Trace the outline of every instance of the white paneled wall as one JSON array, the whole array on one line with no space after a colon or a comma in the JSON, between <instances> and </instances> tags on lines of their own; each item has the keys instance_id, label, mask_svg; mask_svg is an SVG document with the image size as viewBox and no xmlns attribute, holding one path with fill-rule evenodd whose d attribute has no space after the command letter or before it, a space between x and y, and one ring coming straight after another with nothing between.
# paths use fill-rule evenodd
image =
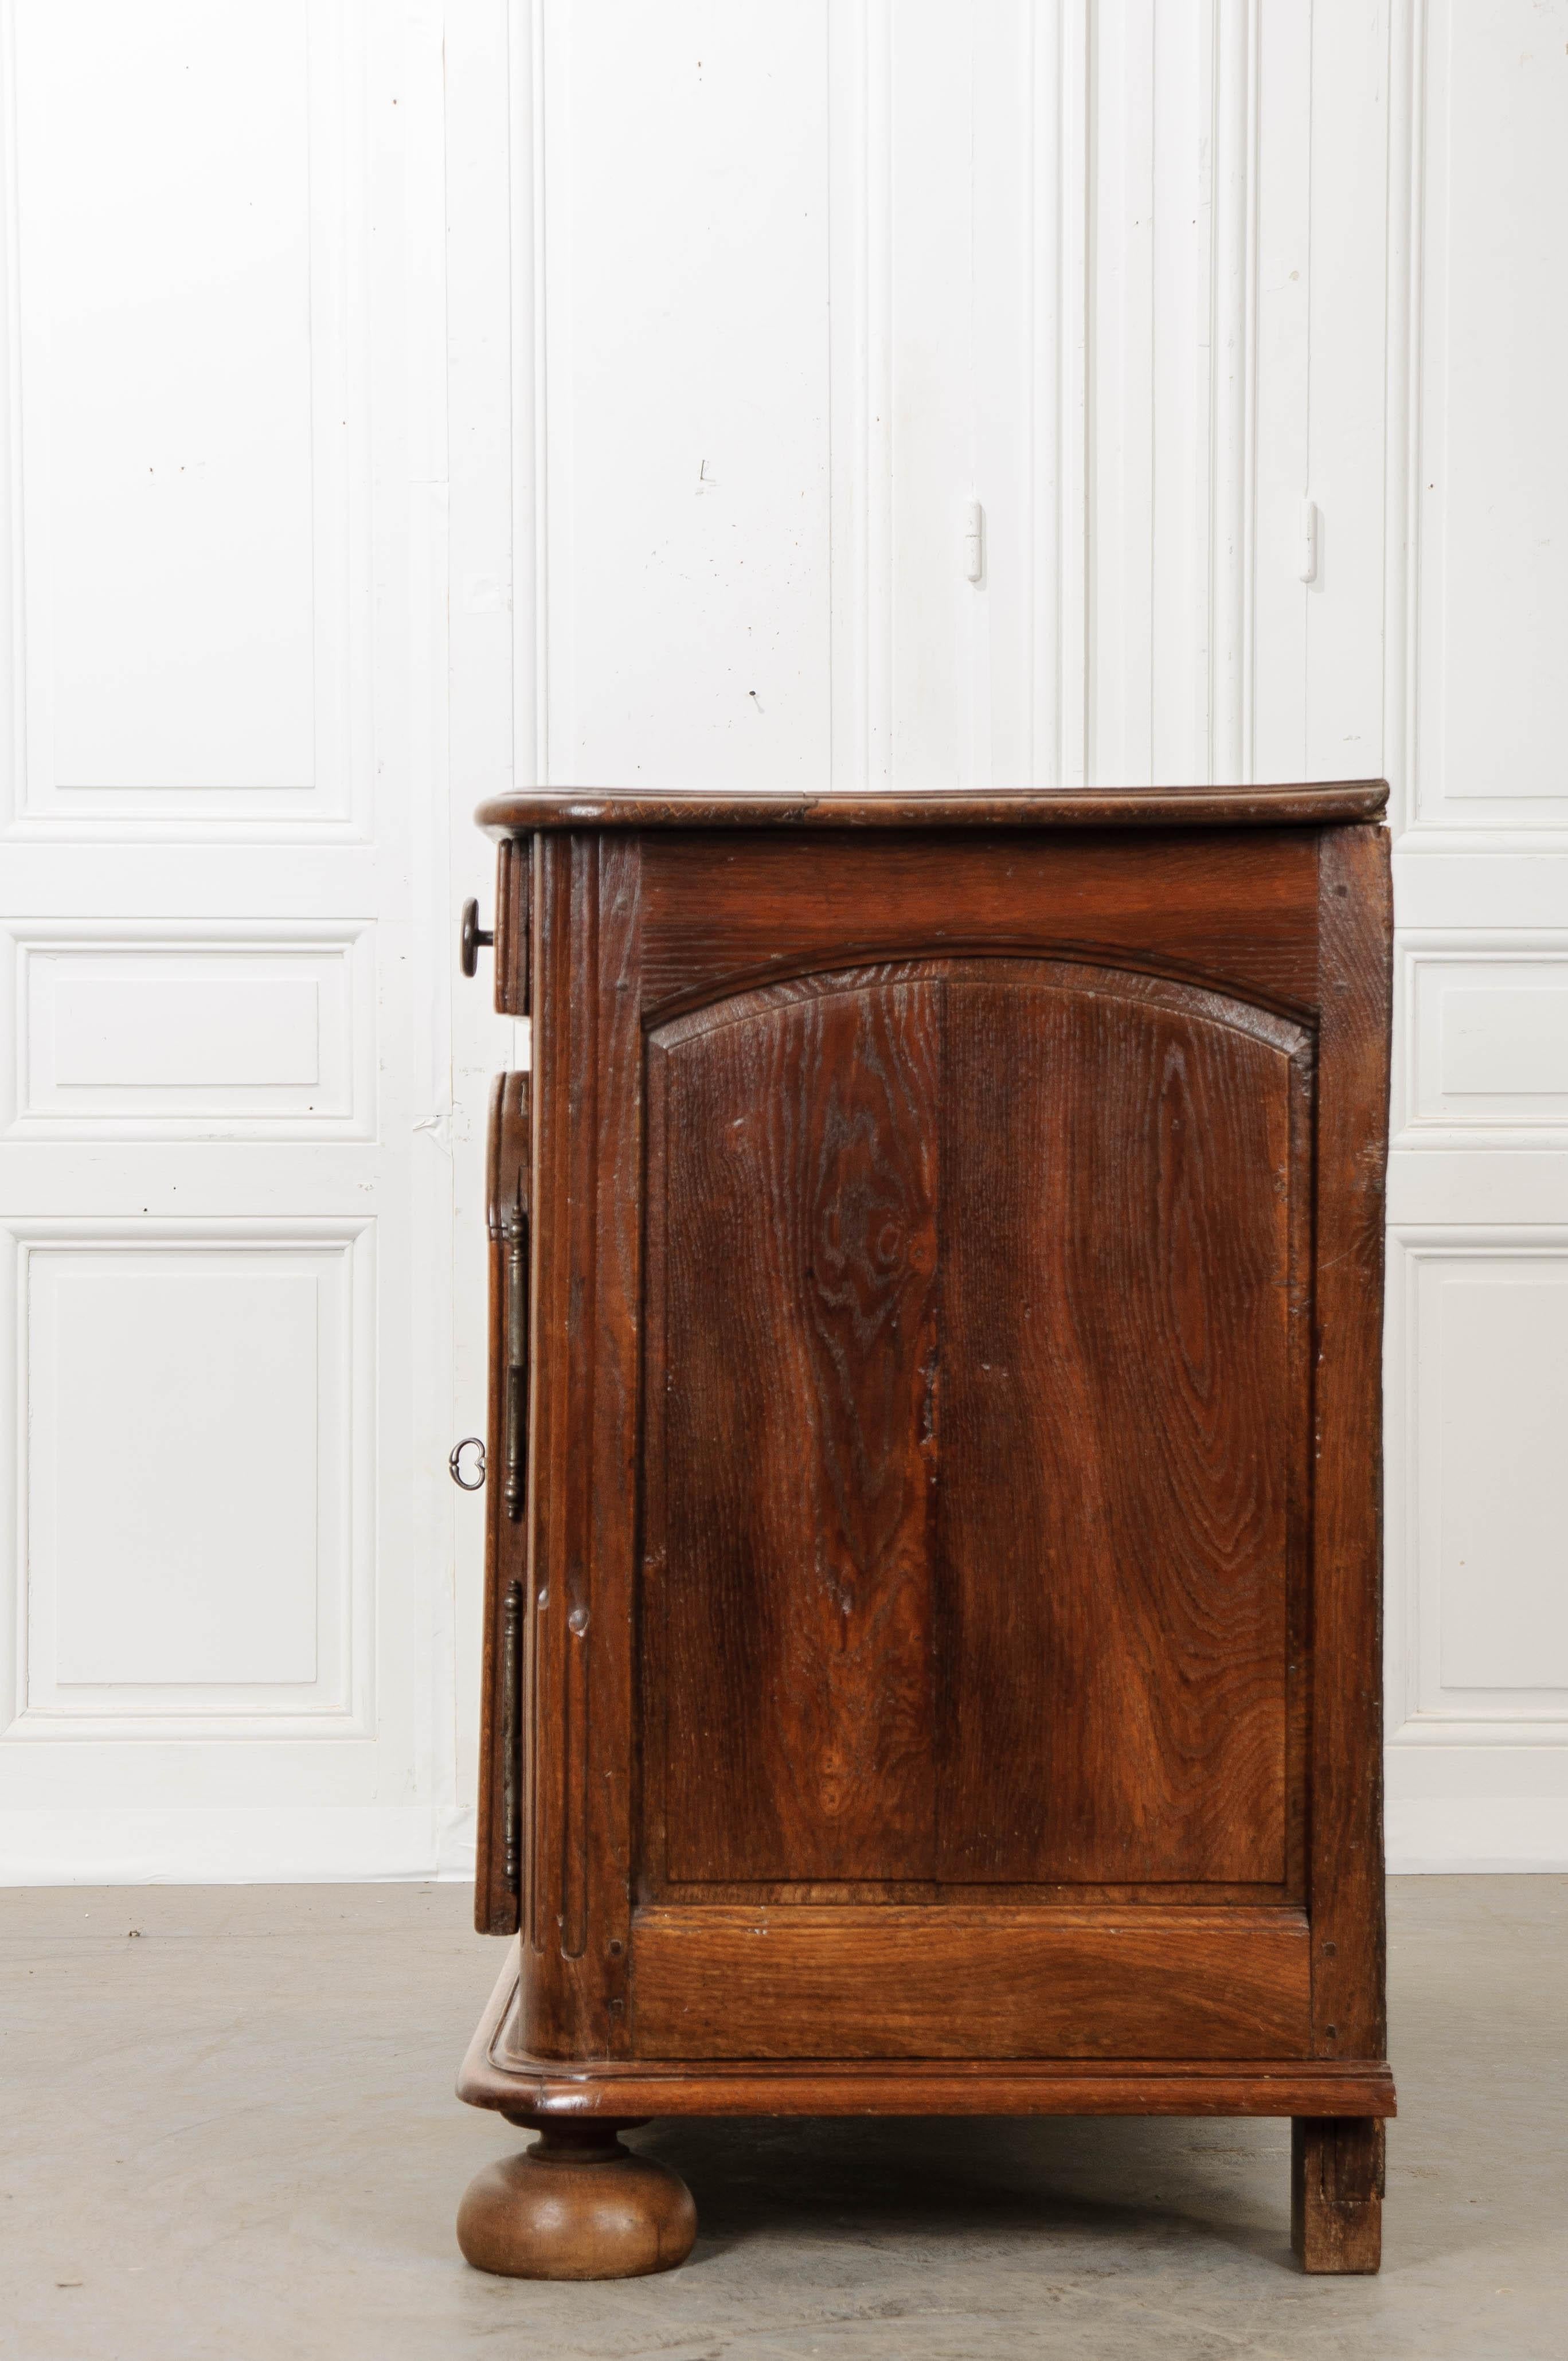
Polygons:
<instances>
[{"instance_id":1,"label":"white paneled wall","mask_svg":"<svg viewBox=\"0 0 1568 2361\"><path fill-rule=\"evenodd\" d=\"M10 1333L0 1425L17 1499L0 1815L21 1874L409 1874L463 1864L474 1763L480 1511L446 1485L445 1449L483 1416L481 1120L488 1072L524 1049L451 971L452 908L489 881L471 805L517 779L811 787L1390 775L1400 928L1391 1188L1389 1411L1390 1842L1396 1864L1568 1865L1568 1576L1556 1500L1568 1321L1568 482L1560 428L1568 0L0 0L5 51L5 751L1 1219Z\"/></svg>"},{"instance_id":2,"label":"white paneled wall","mask_svg":"<svg viewBox=\"0 0 1568 2361\"><path fill-rule=\"evenodd\" d=\"M0 1251L6 1612L0 1623L0 1850L6 1874L38 1877L421 1874L464 1860L472 1812L455 1772L454 1436L453 1197L478 1153L451 1085L441 11L334 0L3 0L5 574ZM473 1064L501 1062L510 1031L467 1011Z\"/></svg>"},{"instance_id":3,"label":"white paneled wall","mask_svg":"<svg viewBox=\"0 0 1568 2361\"><path fill-rule=\"evenodd\" d=\"M1395 12L1389 83L1394 194L1391 230L1388 727L1405 822L1396 851L1398 966L1389 1304L1389 1830L1395 1855L1431 1868L1568 1866L1568 1550L1561 1478L1568 1381L1568 479L1559 400L1568 346L1560 221L1568 200L1568 4L1508 0L1481 10L1453 0L1412 1Z\"/></svg>"},{"instance_id":4,"label":"white paneled wall","mask_svg":"<svg viewBox=\"0 0 1568 2361\"><path fill-rule=\"evenodd\" d=\"M1305 590L1299 567L1307 418L1311 21L1299 10L1146 0L843 1L790 11L689 0L676 10L517 0L510 16L516 235L514 357L519 760L565 782L966 785L1082 778L1188 779L1304 765ZM971 579L965 534L980 503L979 576Z\"/></svg>"}]
</instances>

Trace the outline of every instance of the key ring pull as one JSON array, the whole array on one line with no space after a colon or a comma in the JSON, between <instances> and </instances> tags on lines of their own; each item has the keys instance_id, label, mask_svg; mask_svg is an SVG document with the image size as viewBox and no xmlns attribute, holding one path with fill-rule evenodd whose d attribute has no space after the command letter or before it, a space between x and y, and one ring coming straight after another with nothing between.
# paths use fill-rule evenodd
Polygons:
<instances>
[{"instance_id":1,"label":"key ring pull","mask_svg":"<svg viewBox=\"0 0 1568 2361\"><path fill-rule=\"evenodd\" d=\"M469 1436L457 1443L449 1455L449 1469L453 1481L466 1491L476 1491L483 1488L487 1473L487 1454L484 1440L477 1436ZM471 1447L478 1453L477 1476L471 1480L463 1473L462 1455Z\"/></svg>"}]
</instances>

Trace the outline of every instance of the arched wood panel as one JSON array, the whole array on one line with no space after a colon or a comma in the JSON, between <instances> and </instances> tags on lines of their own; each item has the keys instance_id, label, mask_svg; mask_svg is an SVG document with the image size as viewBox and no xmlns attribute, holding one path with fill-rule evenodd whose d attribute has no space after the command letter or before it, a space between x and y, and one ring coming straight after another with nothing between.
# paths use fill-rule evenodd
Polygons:
<instances>
[{"instance_id":1,"label":"arched wood panel","mask_svg":"<svg viewBox=\"0 0 1568 2361\"><path fill-rule=\"evenodd\" d=\"M657 1028L649 1043L642 1679L647 1888L758 1884L1289 1884L1293 1575L1306 1535L1309 1034L1289 1021L1186 983L1057 959L925 960L801 979L721 1001Z\"/></svg>"}]
</instances>

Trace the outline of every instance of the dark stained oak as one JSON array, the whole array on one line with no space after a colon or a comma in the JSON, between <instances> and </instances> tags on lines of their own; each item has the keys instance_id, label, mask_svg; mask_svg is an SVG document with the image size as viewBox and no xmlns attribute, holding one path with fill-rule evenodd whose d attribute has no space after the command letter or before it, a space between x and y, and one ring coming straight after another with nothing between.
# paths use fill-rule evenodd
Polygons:
<instances>
[{"instance_id":1,"label":"dark stained oak","mask_svg":"<svg viewBox=\"0 0 1568 2361\"><path fill-rule=\"evenodd\" d=\"M632 2005L639 2058L880 2059L1285 2058L1302 2052L1310 2026L1309 1932L1302 1913L1286 1910L1070 1912L950 1904L939 1908L791 1906L762 1912L714 1905L643 1911L636 1921Z\"/></svg>"},{"instance_id":2,"label":"dark stained oak","mask_svg":"<svg viewBox=\"0 0 1568 2361\"><path fill-rule=\"evenodd\" d=\"M457 2086L466 2103L520 2118L685 2115L1169 2114L1385 2118L1397 2111L1392 2078L1386 2061L1156 2059L742 2059L584 2061L567 2067L533 2056L522 2042L520 1979L514 1949L469 2045Z\"/></svg>"},{"instance_id":3,"label":"dark stained oak","mask_svg":"<svg viewBox=\"0 0 1568 2361\"><path fill-rule=\"evenodd\" d=\"M650 1044L654 1223L662 1226L663 1299L650 1334L648 1457L662 1455L661 1507L648 1521L645 1598L663 1730L666 1872L676 1879L931 1877L937 1774L931 1741L938 1139L941 986L915 979L839 990L795 985L717 1006L663 1029ZM699 1763L688 1761L691 1730L711 1733Z\"/></svg>"},{"instance_id":4,"label":"dark stained oak","mask_svg":"<svg viewBox=\"0 0 1568 2361\"><path fill-rule=\"evenodd\" d=\"M1317 1003L1318 833L1304 829L1165 830L781 836L718 830L642 839L641 981L645 1012L665 1015L754 985L847 966L940 952L1073 956L1186 980L1292 1013L1311 1013Z\"/></svg>"},{"instance_id":5,"label":"dark stained oak","mask_svg":"<svg viewBox=\"0 0 1568 2361\"><path fill-rule=\"evenodd\" d=\"M1381 2263L1381 2215L1385 2180L1385 2122L1365 2116L1295 2118L1292 2123L1291 2164L1292 2246L1304 2272L1310 2274L1376 2273Z\"/></svg>"},{"instance_id":6,"label":"dark stained oak","mask_svg":"<svg viewBox=\"0 0 1568 2361\"><path fill-rule=\"evenodd\" d=\"M1004 962L956 976L951 989L942 1134L943 1213L939 1443L941 1816L938 1874L944 1879L1285 1882L1288 1534L1281 1437L1305 1419L1306 1395L1291 1387L1288 1283L1293 1198L1305 1203L1308 1174L1291 1170L1289 1104L1306 1039L1300 1028L1187 988L1104 971Z\"/></svg>"},{"instance_id":7,"label":"dark stained oak","mask_svg":"<svg viewBox=\"0 0 1568 2361\"><path fill-rule=\"evenodd\" d=\"M519 1942L463 2075L463 2095L525 2122L757 2113L1270 2113L1299 2119L1293 2191L1306 2268L1376 2268L1377 2125L1395 2106L1384 2050L1379 1652L1378 1385L1390 944L1383 788L1347 786L820 797L536 791L485 807L500 842L496 935L499 1004L533 1016L532 1102L509 1080L492 1140L491 1483L477 1922ZM476 2199L475 2257L506 2271L622 2268L589 2235L589 2179L561 2153L547 2203L535 2161L516 2160Z\"/></svg>"},{"instance_id":8,"label":"dark stained oak","mask_svg":"<svg viewBox=\"0 0 1568 2361\"><path fill-rule=\"evenodd\" d=\"M529 1074L510 1073L496 1077L492 1089L488 1138L487 1211L489 1250L489 1389L487 1486L487 1551L481 1686L480 1757L483 1769L478 1799L474 1921L480 1933L510 1934L519 1927L518 1877L508 1873L509 1833L514 1855L521 1836L516 1801L519 1764L507 1765L503 1753L503 1735L520 1706L516 1665L509 1666L505 1642L508 1590L527 1579L524 1526L508 1513L505 1478L509 1440L521 1441L526 1463L526 1436L515 1434L520 1404L508 1398L515 1385L507 1338L514 1289L526 1287L526 1260L532 1184L532 1137ZM514 1828L508 1829L508 1799L513 1799Z\"/></svg>"},{"instance_id":9,"label":"dark stained oak","mask_svg":"<svg viewBox=\"0 0 1568 2361\"><path fill-rule=\"evenodd\" d=\"M645 1590L651 1705L660 1722L666 1880L1209 1881L1281 1885L1286 1882L1287 1484L1274 1438L1306 1420L1289 1350L1292 1209L1299 1228L1310 1175L1291 1169L1290 1097L1305 1087L1303 1029L1183 986L1061 962L991 961L828 975L711 1005L652 1037L650 1229L662 1281L649 1323ZM690 1728L715 1733L700 1763L682 1761Z\"/></svg>"},{"instance_id":10,"label":"dark stained oak","mask_svg":"<svg viewBox=\"0 0 1568 2361\"><path fill-rule=\"evenodd\" d=\"M1381 1311L1383 1292L1392 918L1388 845L1385 831L1365 826L1326 833L1320 851L1322 969L1318 1125L1313 1644L1321 1676L1315 1686L1311 1773L1315 2047L1320 2056L1381 2054L1386 2043L1382 1752L1382 1587Z\"/></svg>"},{"instance_id":11,"label":"dark stained oak","mask_svg":"<svg viewBox=\"0 0 1568 2361\"><path fill-rule=\"evenodd\" d=\"M678 2266L691 2251L696 2226L695 2207L685 2184L665 2165L621 2147L616 2133L634 2126L639 2118L572 2122L512 2114L543 2135L526 2151L484 2167L467 2188L457 2218L457 2241L466 2259L475 2267L499 2275L548 2279L601 2279L646 2275Z\"/></svg>"},{"instance_id":12,"label":"dark stained oak","mask_svg":"<svg viewBox=\"0 0 1568 2361\"><path fill-rule=\"evenodd\" d=\"M808 796L781 790L715 795L698 791L536 788L494 798L478 807L477 823L503 840L532 830L699 828L879 829L1116 826L1315 824L1379 818L1387 804L1387 782L1369 780L1332 785L1134 786L976 791L881 791Z\"/></svg>"}]
</instances>

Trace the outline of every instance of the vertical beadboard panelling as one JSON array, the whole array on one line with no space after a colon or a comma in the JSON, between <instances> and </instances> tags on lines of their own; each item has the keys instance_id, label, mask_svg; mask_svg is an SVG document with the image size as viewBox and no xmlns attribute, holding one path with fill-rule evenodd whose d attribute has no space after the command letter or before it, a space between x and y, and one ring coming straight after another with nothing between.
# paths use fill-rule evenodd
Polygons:
<instances>
[{"instance_id":1,"label":"vertical beadboard panelling","mask_svg":"<svg viewBox=\"0 0 1568 2361\"><path fill-rule=\"evenodd\" d=\"M783 11L696 0L657 12L539 3L542 38L528 52L543 81L532 110L543 173L534 313L543 353L547 756L554 780L664 785L821 785L829 759L828 26L824 5Z\"/></svg>"},{"instance_id":2,"label":"vertical beadboard panelling","mask_svg":"<svg viewBox=\"0 0 1568 2361\"><path fill-rule=\"evenodd\" d=\"M1256 0L1192 0L1157 9L1150 0L1105 0L1091 14L1089 42L1090 216L1088 226L1088 765L1093 778L1131 783L1246 777L1251 763L1255 489L1260 31Z\"/></svg>"},{"instance_id":3,"label":"vertical beadboard panelling","mask_svg":"<svg viewBox=\"0 0 1568 2361\"><path fill-rule=\"evenodd\" d=\"M970 618L974 603L962 565L963 512L975 483L975 386L981 278L975 253L978 164L973 134L977 104L976 14L935 0L899 0L892 19L890 253L892 533L888 609L893 779L907 789L966 785L971 771ZM1003 140L1013 126L992 117L992 135Z\"/></svg>"},{"instance_id":4,"label":"vertical beadboard panelling","mask_svg":"<svg viewBox=\"0 0 1568 2361\"><path fill-rule=\"evenodd\" d=\"M1308 467L1310 220L1310 93L1313 11L1309 7L1259 5L1253 18L1254 51L1250 77L1253 256L1249 273L1254 318L1250 436L1240 471L1245 489L1242 532L1250 532L1250 560L1242 623L1239 775L1265 782L1306 777L1306 623L1308 600L1316 593L1302 579L1303 504L1311 492Z\"/></svg>"},{"instance_id":5,"label":"vertical beadboard panelling","mask_svg":"<svg viewBox=\"0 0 1568 2361\"><path fill-rule=\"evenodd\" d=\"M1094 0L1058 0L1049 37L1036 42L1034 164L1036 257L1031 417L1035 422L1033 741L1036 777L1042 783L1083 784L1090 774L1090 360L1091 346L1090 240L1093 159L1092 75Z\"/></svg>"},{"instance_id":6,"label":"vertical beadboard panelling","mask_svg":"<svg viewBox=\"0 0 1568 2361\"><path fill-rule=\"evenodd\" d=\"M1211 701L1213 609L1223 565L1215 533L1219 462L1216 382L1221 355L1245 332L1226 317L1216 268L1222 187L1219 161L1227 129L1219 114L1220 0L1200 0L1200 5L1153 10L1153 69L1147 113L1151 148L1148 324L1146 332L1147 427L1130 421L1135 437L1148 446L1147 676L1148 767L1138 774L1167 783L1212 775Z\"/></svg>"},{"instance_id":7,"label":"vertical beadboard panelling","mask_svg":"<svg viewBox=\"0 0 1568 2361\"><path fill-rule=\"evenodd\" d=\"M890 199L886 229L873 209L865 251L886 250L886 372L872 371L873 407L885 396L892 436L867 455L865 475L882 498L878 464L886 464L890 505L884 596L893 778L905 786L1018 785L1061 775L1063 719L1080 666L1075 650L1081 602L1080 535L1063 529L1063 505L1081 497L1082 251L1085 220L1081 135L1084 0L1043 10L1024 0L992 8L959 10L925 0L893 14L888 64L890 172L885 181L873 141L870 187ZM978 579L970 578L965 532L978 521Z\"/></svg>"},{"instance_id":8,"label":"vertical beadboard panelling","mask_svg":"<svg viewBox=\"0 0 1568 2361\"><path fill-rule=\"evenodd\" d=\"M1381 767L1385 653L1383 598L1386 473L1384 419L1388 197L1389 8L1378 0L1369 6L1318 5L1312 10L1310 335L1312 356L1308 487L1321 512L1319 570L1307 607L1306 777L1323 779L1378 775Z\"/></svg>"},{"instance_id":9,"label":"vertical beadboard panelling","mask_svg":"<svg viewBox=\"0 0 1568 2361\"><path fill-rule=\"evenodd\" d=\"M967 490L981 506L981 580L956 580L963 673L957 775L973 786L1049 784L1062 777L1064 620L1070 608L1075 629L1082 602L1079 583L1064 597L1063 569L1075 562L1080 538L1064 532L1064 507L1081 495L1081 249L1084 218L1080 127L1083 0L1043 10L1021 0L1013 7L974 12L972 33L970 239L970 308L968 475L943 522L949 580ZM1063 75L1077 60L1076 89Z\"/></svg>"},{"instance_id":10,"label":"vertical beadboard panelling","mask_svg":"<svg viewBox=\"0 0 1568 2361\"><path fill-rule=\"evenodd\" d=\"M894 425L892 313L894 18L892 0L831 0L828 7L828 222L827 304L828 338L830 533L829 588L831 785L843 789L893 784L893 469Z\"/></svg>"},{"instance_id":11,"label":"vertical beadboard panelling","mask_svg":"<svg viewBox=\"0 0 1568 2361\"><path fill-rule=\"evenodd\" d=\"M507 41L509 121L507 164L510 239L510 449L513 783L550 783L548 598L549 509L546 456L549 426L544 239L546 172L550 158L546 127L543 0L510 0Z\"/></svg>"},{"instance_id":12,"label":"vertical beadboard panelling","mask_svg":"<svg viewBox=\"0 0 1568 2361\"><path fill-rule=\"evenodd\" d=\"M518 542L515 706L519 771L580 782L947 785L1050 778L1080 768L1081 531L1086 2L954 11L932 0L831 0L795 14L691 0L646 22L554 0L516 0L510 18L515 322L513 503ZM983 510L981 581L967 580L962 537L971 501Z\"/></svg>"},{"instance_id":13,"label":"vertical beadboard panelling","mask_svg":"<svg viewBox=\"0 0 1568 2361\"><path fill-rule=\"evenodd\" d=\"M1258 0L1220 0L1215 13L1212 71L1213 89L1212 274L1209 383L1212 461L1210 533L1208 677L1199 686L1208 707L1209 777L1238 781L1252 777L1252 752L1258 195Z\"/></svg>"},{"instance_id":14,"label":"vertical beadboard panelling","mask_svg":"<svg viewBox=\"0 0 1568 2361\"><path fill-rule=\"evenodd\" d=\"M1155 0L1102 0L1091 11L1088 65L1091 132L1087 389L1088 409L1088 771L1091 780L1146 784L1153 776L1154 475ZM1186 5L1175 12L1186 24Z\"/></svg>"}]
</instances>

